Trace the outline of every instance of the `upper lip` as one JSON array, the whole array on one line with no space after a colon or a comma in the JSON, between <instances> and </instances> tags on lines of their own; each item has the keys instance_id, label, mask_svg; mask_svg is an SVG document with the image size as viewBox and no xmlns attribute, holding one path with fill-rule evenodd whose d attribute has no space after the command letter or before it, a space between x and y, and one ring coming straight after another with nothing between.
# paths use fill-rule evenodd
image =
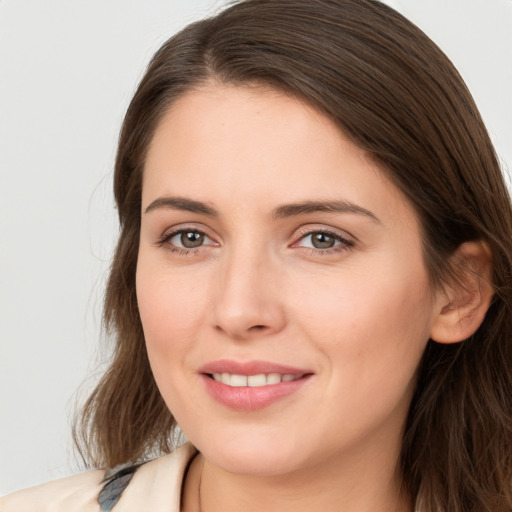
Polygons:
<instances>
[{"instance_id":1,"label":"upper lip","mask_svg":"<svg viewBox=\"0 0 512 512\"><path fill-rule=\"evenodd\" d=\"M265 361L258 360L246 361L237 361L225 359L221 359L207 363L199 369L199 372L204 374L225 373L250 376L252 375L278 373L282 374L301 375L311 373L311 370Z\"/></svg>"}]
</instances>

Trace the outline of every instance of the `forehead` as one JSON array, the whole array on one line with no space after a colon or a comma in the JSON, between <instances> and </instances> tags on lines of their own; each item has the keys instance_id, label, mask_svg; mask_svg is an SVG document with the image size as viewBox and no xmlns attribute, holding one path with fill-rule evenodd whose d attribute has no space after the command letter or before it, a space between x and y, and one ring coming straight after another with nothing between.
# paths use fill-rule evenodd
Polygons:
<instances>
[{"instance_id":1,"label":"forehead","mask_svg":"<svg viewBox=\"0 0 512 512\"><path fill-rule=\"evenodd\" d=\"M159 195L180 195L220 206L227 206L237 202L239 208L247 208L249 201L268 210L281 203L321 199L345 199L393 213L392 202L397 213L411 215L411 207L403 196L366 152L348 140L334 122L302 101L277 91L259 88L214 85L190 91L175 102L162 118L149 147L143 178L143 206Z\"/></svg>"},{"instance_id":2,"label":"forehead","mask_svg":"<svg viewBox=\"0 0 512 512\"><path fill-rule=\"evenodd\" d=\"M315 145L319 151L328 147L334 148L332 138L341 139L343 135L330 120L302 101L276 90L251 85L237 86L213 84L209 86L191 90L176 100L163 117L156 131L150 147L150 153L154 150L162 154L163 146L178 147L185 152L192 139L201 144L187 159L195 155L202 159L206 154L228 156L232 160L239 158L246 159L241 167L246 168L263 160L268 164L270 159L288 150L303 151L296 143L308 141L308 145Z\"/></svg>"}]
</instances>

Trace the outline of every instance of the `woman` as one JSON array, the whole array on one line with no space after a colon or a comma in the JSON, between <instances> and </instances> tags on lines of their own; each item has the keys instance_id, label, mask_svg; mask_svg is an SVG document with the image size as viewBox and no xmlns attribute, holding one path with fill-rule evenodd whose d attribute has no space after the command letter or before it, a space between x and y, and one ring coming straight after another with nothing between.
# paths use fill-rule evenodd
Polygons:
<instances>
[{"instance_id":1,"label":"woman","mask_svg":"<svg viewBox=\"0 0 512 512\"><path fill-rule=\"evenodd\" d=\"M511 354L512 214L510 200L491 144L473 101L453 66L430 40L395 11L373 0L248 0L187 28L157 52L128 109L119 142L114 187L122 229L107 289L104 320L117 341L112 364L87 403L76 435L86 461L99 468L130 464L107 471L100 469L12 495L0 502L2 512L46 507L50 510L109 510L194 511L267 510L422 511L511 511ZM191 442L173 451L179 438L178 424Z\"/></svg>"}]
</instances>

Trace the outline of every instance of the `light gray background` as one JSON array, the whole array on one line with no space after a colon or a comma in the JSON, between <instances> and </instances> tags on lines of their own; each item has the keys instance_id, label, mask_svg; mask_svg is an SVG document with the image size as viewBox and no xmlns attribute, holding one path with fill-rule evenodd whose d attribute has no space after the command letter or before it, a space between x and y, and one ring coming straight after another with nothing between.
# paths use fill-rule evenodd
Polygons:
<instances>
[{"instance_id":1,"label":"light gray background","mask_svg":"<svg viewBox=\"0 0 512 512\"><path fill-rule=\"evenodd\" d=\"M208 0L0 0L0 494L78 471L71 449L70 424L80 385L80 397L90 390L102 358L99 348L102 293L117 230L111 190L112 169L118 130L127 104L149 58L165 39L185 24L217 10L224 2ZM512 165L512 0L391 0L387 1L415 22L440 45L459 69L478 103L505 168Z\"/></svg>"}]
</instances>

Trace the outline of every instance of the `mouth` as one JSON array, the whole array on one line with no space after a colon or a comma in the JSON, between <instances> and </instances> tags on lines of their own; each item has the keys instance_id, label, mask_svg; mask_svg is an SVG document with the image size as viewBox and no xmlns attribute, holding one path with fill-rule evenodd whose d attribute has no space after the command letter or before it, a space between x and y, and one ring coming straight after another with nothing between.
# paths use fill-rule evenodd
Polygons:
<instances>
[{"instance_id":1,"label":"mouth","mask_svg":"<svg viewBox=\"0 0 512 512\"><path fill-rule=\"evenodd\" d=\"M263 373L252 375L233 374L225 372L216 372L211 374L207 374L207 376L216 381L231 387L262 387L279 384L283 382L291 382L303 378L306 374L299 374Z\"/></svg>"},{"instance_id":2,"label":"mouth","mask_svg":"<svg viewBox=\"0 0 512 512\"><path fill-rule=\"evenodd\" d=\"M264 408L295 394L299 392L314 375L313 371L262 361L237 362L229 360L219 360L206 365L199 370L209 395L216 401L232 410L245 411L252 411Z\"/></svg>"}]
</instances>

